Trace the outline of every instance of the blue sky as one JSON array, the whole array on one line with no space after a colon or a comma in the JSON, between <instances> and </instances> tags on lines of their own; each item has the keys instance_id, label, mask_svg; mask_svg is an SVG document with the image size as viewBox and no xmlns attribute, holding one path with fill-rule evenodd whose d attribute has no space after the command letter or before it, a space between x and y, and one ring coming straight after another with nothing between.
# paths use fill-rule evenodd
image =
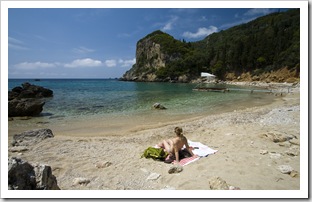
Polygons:
<instances>
[{"instance_id":1,"label":"blue sky","mask_svg":"<svg viewBox=\"0 0 312 202\"><path fill-rule=\"evenodd\" d=\"M170 8L94 8L90 9L82 8L9 8L8 17L8 78L120 78L135 62L136 41L156 30L162 30L177 39L189 41L198 41L212 33L227 29L233 26L248 22L256 18L279 10L283 11L288 9L270 8L195 8L185 8L176 9Z\"/></svg>"}]
</instances>

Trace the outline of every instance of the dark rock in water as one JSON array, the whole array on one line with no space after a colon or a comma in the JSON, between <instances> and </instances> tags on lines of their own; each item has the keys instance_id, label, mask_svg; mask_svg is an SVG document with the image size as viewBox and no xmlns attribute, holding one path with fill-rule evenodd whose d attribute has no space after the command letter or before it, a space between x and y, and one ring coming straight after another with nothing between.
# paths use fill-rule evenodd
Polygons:
<instances>
[{"instance_id":1,"label":"dark rock in water","mask_svg":"<svg viewBox=\"0 0 312 202\"><path fill-rule=\"evenodd\" d=\"M22 84L22 87L19 86L12 89L12 91L9 91L9 100L11 100L15 98L20 98L18 99L25 98L39 98L52 97L53 95L53 91L49 89L39 86L30 84L30 83L27 82Z\"/></svg>"},{"instance_id":2,"label":"dark rock in water","mask_svg":"<svg viewBox=\"0 0 312 202\"><path fill-rule=\"evenodd\" d=\"M153 106L154 109L163 109L161 110L166 109L168 109L159 103L155 103Z\"/></svg>"},{"instance_id":3,"label":"dark rock in water","mask_svg":"<svg viewBox=\"0 0 312 202\"><path fill-rule=\"evenodd\" d=\"M9 101L8 104L8 115L9 117L22 116L34 116L38 115L42 112L43 108L43 106L45 103L44 101L35 99L33 98L30 98L26 99L14 99Z\"/></svg>"},{"instance_id":4,"label":"dark rock in water","mask_svg":"<svg viewBox=\"0 0 312 202\"><path fill-rule=\"evenodd\" d=\"M23 160L18 158L13 157L8 159L8 186L10 190L59 190L60 188L58 187L56 177L52 174L52 170L50 166L44 165L32 165L27 162Z\"/></svg>"},{"instance_id":5,"label":"dark rock in water","mask_svg":"<svg viewBox=\"0 0 312 202\"><path fill-rule=\"evenodd\" d=\"M12 146L27 146L35 144L47 138L53 138L54 136L51 130L49 129L36 129L38 130L33 130L24 132L19 134L15 134L13 137Z\"/></svg>"},{"instance_id":6,"label":"dark rock in water","mask_svg":"<svg viewBox=\"0 0 312 202\"><path fill-rule=\"evenodd\" d=\"M43 108L43 106L45 103L41 98L53 97L53 91L49 89L39 86L33 85L27 82L22 84L22 87L19 86L14 88L10 91L8 93L8 104L9 106L8 111L9 111L8 115L9 117L20 116L34 116L38 115L42 112Z\"/></svg>"}]
</instances>

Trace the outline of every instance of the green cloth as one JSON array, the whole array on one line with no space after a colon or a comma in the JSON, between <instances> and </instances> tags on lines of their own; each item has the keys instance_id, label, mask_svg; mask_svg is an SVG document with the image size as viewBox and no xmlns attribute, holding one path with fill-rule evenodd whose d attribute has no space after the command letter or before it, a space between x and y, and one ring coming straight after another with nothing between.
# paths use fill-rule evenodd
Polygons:
<instances>
[{"instance_id":1,"label":"green cloth","mask_svg":"<svg viewBox=\"0 0 312 202\"><path fill-rule=\"evenodd\" d=\"M161 148L148 147L144 152L141 157L141 158L143 157L147 158L151 158L155 160L165 160L165 159L168 155L169 153L164 150L165 149Z\"/></svg>"}]
</instances>

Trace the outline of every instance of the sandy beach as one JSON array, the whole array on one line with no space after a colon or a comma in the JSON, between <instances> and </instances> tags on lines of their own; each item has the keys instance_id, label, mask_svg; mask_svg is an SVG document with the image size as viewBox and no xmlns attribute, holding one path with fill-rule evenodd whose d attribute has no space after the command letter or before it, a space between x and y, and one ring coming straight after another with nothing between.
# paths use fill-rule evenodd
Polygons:
<instances>
[{"instance_id":1,"label":"sandy beach","mask_svg":"<svg viewBox=\"0 0 312 202\"><path fill-rule=\"evenodd\" d=\"M166 124L151 126L147 128L138 127L127 134L116 134L101 136L101 121L94 121L91 126L94 130L92 136L87 136L87 130L78 130L73 134L64 128L52 129L55 137L46 139L35 145L28 148L30 150L23 152L9 152L9 156L16 156L31 162L46 164L52 167L52 173L56 176L59 187L63 190L211 190L211 178L218 177L234 187L244 190L300 190L300 91L298 86L289 93L282 96L277 96L274 102L268 105L255 107L181 121ZM183 167L183 171L179 173L169 174L168 170L173 165L150 159L141 158L142 153L147 147L152 146L164 139L175 136L173 131L176 126L182 127L185 135L189 140L202 143L219 152L202 158L190 164ZM283 174L278 167L282 165L289 165L294 171L290 174ZM26 130L21 128L14 130L9 128L9 143L16 132ZM277 137L286 137L287 141L276 141ZM157 179L149 179L152 173L157 173Z\"/></svg>"}]
</instances>

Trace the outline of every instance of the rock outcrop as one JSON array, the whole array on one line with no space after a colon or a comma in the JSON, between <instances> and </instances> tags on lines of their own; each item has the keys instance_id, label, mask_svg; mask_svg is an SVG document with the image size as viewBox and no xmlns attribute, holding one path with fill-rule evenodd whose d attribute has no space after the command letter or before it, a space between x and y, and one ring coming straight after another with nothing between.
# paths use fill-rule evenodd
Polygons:
<instances>
[{"instance_id":1,"label":"rock outcrop","mask_svg":"<svg viewBox=\"0 0 312 202\"><path fill-rule=\"evenodd\" d=\"M29 84L31 83L26 82L22 84L22 87L19 86L14 88L10 91L9 92L9 100L11 100L17 98L19 99L24 98L39 98L52 97L53 95L53 91L49 89L40 86Z\"/></svg>"},{"instance_id":2,"label":"rock outcrop","mask_svg":"<svg viewBox=\"0 0 312 202\"><path fill-rule=\"evenodd\" d=\"M35 99L34 98L31 98L27 99L15 99L8 101L8 115L9 117L24 116L34 116L38 115L43 111L43 107L45 103L44 101Z\"/></svg>"},{"instance_id":3,"label":"rock outcrop","mask_svg":"<svg viewBox=\"0 0 312 202\"><path fill-rule=\"evenodd\" d=\"M21 116L34 116L38 115L42 112L45 102L42 98L52 97L53 95L53 91L49 89L39 86L33 85L27 82L22 84L22 87L19 86L14 88L10 91L8 93L8 116L10 117Z\"/></svg>"},{"instance_id":4,"label":"rock outcrop","mask_svg":"<svg viewBox=\"0 0 312 202\"><path fill-rule=\"evenodd\" d=\"M190 82L189 78L185 75L181 76L171 76L161 77L162 71L166 71L168 64L178 60L182 58L184 53L174 47L178 44L182 46L186 46L186 44L161 31L158 30L148 35L142 39L137 42L136 55L136 62L131 69L124 74L121 80L128 81L135 81L152 82L156 81L161 82Z\"/></svg>"},{"instance_id":5,"label":"rock outcrop","mask_svg":"<svg viewBox=\"0 0 312 202\"><path fill-rule=\"evenodd\" d=\"M32 165L26 161L19 158L12 157L8 159L8 188L11 190L59 190L60 188L58 187L56 177L52 174L52 170L50 166L39 164Z\"/></svg>"},{"instance_id":6,"label":"rock outcrop","mask_svg":"<svg viewBox=\"0 0 312 202\"><path fill-rule=\"evenodd\" d=\"M54 136L51 130L49 129L37 129L35 130L26 131L24 132L19 134L15 134L13 137L12 146L16 147L19 146L30 146L40 142L41 141L47 138L53 138Z\"/></svg>"}]
</instances>

